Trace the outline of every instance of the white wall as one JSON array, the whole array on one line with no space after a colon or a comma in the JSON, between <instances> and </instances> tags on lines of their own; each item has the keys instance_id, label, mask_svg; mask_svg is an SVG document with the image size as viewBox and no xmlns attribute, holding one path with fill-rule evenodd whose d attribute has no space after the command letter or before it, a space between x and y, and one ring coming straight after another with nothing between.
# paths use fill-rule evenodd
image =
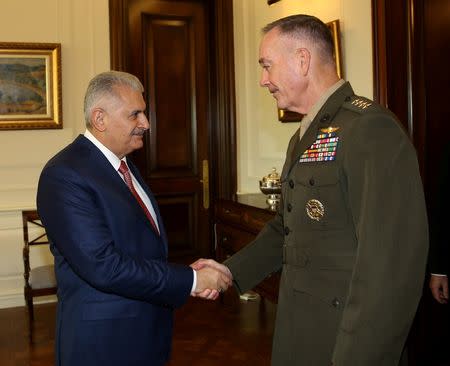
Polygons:
<instances>
[{"instance_id":1,"label":"white wall","mask_svg":"<svg viewBox=\"0 0 450 366\"><path fill-rule=\"evenodd\" d=\"M84 121L82 109L84 91L90 78L99 72L108 70L110 65L109 42L108 0L41 0L37 1L23 0L0 0L0 42L19 42L62 43L62 88L63 110L63 130L46 130L0 131L0 239L0 307L23 305L22 227L20 210L35 207L36 188L40 172L47 160L84 130ZM40 251L39 262L46 263L53 259L48 252Z\"/></svg>"},{"instance_id":2,"label":"white wall","mask_svg":"<svg viewBox=\"0 0 450 366\"><path fill-rule=\"evenodd\" d=\"M258 52L261 28L270 22L282 17L298 13L312 14L326 22L339 19L341 28L341 38L345 79L350 81L356 93L371 98L373 94L372 72L371 0L283 0L269 7L265 0L233 0L234 14L234 31L235 53L237 133L238 193L259 192L259 180L274 167L281 173L288 141L298 127L298 123L278 123L276 103L265 88L259 87L260 68L258 64Z\"/></svg>"}]
</instances>

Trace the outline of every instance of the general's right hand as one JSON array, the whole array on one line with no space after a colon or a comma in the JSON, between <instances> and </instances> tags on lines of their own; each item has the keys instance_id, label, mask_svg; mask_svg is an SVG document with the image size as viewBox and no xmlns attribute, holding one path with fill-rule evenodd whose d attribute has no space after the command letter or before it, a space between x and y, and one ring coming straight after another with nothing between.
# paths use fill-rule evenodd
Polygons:
<instances>
[{"instance_id":1,"label":"general's right hand","mask_svg":"<svg viewBox=\"0 0 450 366\"><path fill-rule=\"evenodd\" d=\"M231 283L231 279L220 271L214 268L210 267L204 267L204 268L197 270L197 285L195 291L197 293L204 291L206 289L217 290L220 292L224 291L228 288Z\"/></svg>"},{"instance_id":2,"label":"general's right hand","mask_svg":"<svg viewBox=\"0 0 450 366\"><path fill-rule=\"evenodd\" d=\"M210 259L206 260L201 258L190 266L197 271L197 285L194 293L201 297L205 297L205 291L210 289L211 293L209 293L207 298L210 298L215 295L215 292L224 292L232 283L232 275L228 268Z\"/></svg>"}]
</instances>

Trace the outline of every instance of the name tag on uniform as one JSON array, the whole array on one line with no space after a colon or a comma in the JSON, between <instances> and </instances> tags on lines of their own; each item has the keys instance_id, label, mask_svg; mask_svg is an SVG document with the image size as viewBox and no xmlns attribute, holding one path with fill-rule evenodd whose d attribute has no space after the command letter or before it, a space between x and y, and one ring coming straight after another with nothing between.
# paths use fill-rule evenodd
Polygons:
<instances>
[{"instance_id":1,"label":"name tag on uniform","mask_svg":"<svg viewBox=\"0 0 450 366\"><path fill-rule=\"evenodd\" d=\"M330 127L325 129L321 129L319 134L317 136L315 141L302 155L299 160L299 163L309 162L313 162L334 161L336 158L336 154L339 141L339 137L336 132L340 127Z\"/></svg>"}]
</instances>

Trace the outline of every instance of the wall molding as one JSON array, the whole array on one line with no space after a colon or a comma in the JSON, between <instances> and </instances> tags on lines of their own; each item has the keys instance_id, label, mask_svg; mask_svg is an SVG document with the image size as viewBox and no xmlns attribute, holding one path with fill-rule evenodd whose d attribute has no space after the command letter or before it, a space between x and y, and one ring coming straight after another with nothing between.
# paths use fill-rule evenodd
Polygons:
<instances>
[{"instance_id":1,"label":"wall molding","mask_svg":"<svg viewBox=\"0 0 450 366\"><path fill-rule=\"evenodd\" d=\"M14 307L25 306L24 294L24 290L23 285L24 282L22 273L20 274L0 277L0 309ZM55 295L36 297L33 300L34 304L40 304L44 303L55 302L57 299Z\"/></svg>"},{"instance_id":2,"label":"wall molding","mask_svg":"<svg viewBox=\"0 0 450 366\"><path fill-rule=\"evenodd\" d=\"M36 197L37 185L9 185L0 187L0 213L5 212L19 212L23 210L36 208Z\"/></svg>"},{"instance_id":3,"label":"wall molding","mask_svg":"<svg viewBox=\"0 0 450 366\"><path fill-rule=\"evenodd\" d=\"M3 213L12 212L20 214L21 210L31 210L36 209L36 205L35 202L26 202L24 203L10 204L9 206L8 204L2 205L0 203L0 213Z\"/></svg>"},{"instance_id":4,"label":"wall molding","mask_svg":"<svg viewBox=\"0 0 450 366\"><path fill-rule=\"evenodd\" d=\"M0 309L6 308L17 307L24 307L25 303L23 290L22 288L3 292L0 292ZM56 295L51 296L34 297L33 302L36 305L40 304L56 302L57 300Z\"/></svg>"},{"instance_id":5,"label":"wall molding","mask_svg":"<svg viewBox=\"0 0 450 366\"><path fill-rule=\"evenodd\" d=\"M23 289L15 289L13 290L0 292L0 309L5 308L16 307L21 306L25 306L24 296L23 291Z\"/></svg>"}]
</instances>

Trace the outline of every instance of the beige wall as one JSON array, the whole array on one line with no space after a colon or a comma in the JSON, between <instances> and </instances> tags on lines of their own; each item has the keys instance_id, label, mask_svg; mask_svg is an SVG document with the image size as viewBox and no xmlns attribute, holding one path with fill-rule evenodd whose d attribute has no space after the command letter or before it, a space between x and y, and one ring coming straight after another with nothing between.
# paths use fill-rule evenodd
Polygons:
<instances>
[{"instance_id":1,"label":"beige wall","mask_svg":"<svg viewBox=\"0 0 450 366\"><path fill-rule=\"evenodd\" d=\"M258 51L261 28L268 23L281 17L298 13L304 13L314 15L326 22L339 19L341 28L341 37L344 67L344 77L351 82L356 93L371 98L373 94L372 81L371 9L371 0L301 0L283 0L269 7L265 0L233 0L234 12L234 26L236 89L238 184L238 193L259 192L259 179L275 167L281 172L288 140L298 127L298 123L278 123L276 103L268 92L258 84L260 73L258 62Z\"/></svg>"},{"instance_id":2,"label":"beige wall","mask_svg":"<svg viewBox=\"0 0 450 366\"><path fill-rule=\"evenodd\" d=\"M23 305L23 266L21 257L22 235L20 211L25 208L34 208L37 183L40 171L47 160L80 133L84 131L84 122L82 110L83 96L88 80L96 73L109 69L109 43L108 0L0 0L0 42L54 42L62 44L62 76L63 120L64 128L60 130L25 131L0 131L0 216L0 307ZM50 254L43 251L39 253L39 261L45 263L51 260Z\"/></svg>"}]
</instances>

